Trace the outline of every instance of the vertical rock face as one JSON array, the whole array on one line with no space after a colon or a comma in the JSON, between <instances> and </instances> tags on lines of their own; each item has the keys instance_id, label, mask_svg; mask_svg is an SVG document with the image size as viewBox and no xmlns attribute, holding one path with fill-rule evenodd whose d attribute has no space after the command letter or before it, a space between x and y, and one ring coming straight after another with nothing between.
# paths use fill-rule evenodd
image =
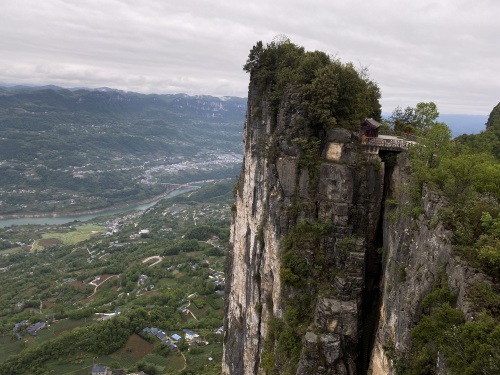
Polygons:
<instances>
[{"instance_id":1,"label":"vertical rock face","mask_svg":"<svg viewBox=\"0 0 500 375\"><path fill-rule=\"evenodd\" d=\"M267 50L259 42L251 51L245 69L251 73L244 139L244 162L237 185L230 247L226 266L225 323L223 374L350 374L396 374L395 354L411 351L411 331L422 317L422 302L437 281L445 282L458 297L456 304L467 320L473 318L467 288L483 277L453 254L450 234L437 219L438 209L447 202L424 188L422 214L416 218L409 212L408 185L410 180L408 155L361 145L347 128L355 128L358 118L377 111L377 86L358 77L351 65L344 66L317 52L308 53L286 42L270 45ZM447 372L445 358L437 352L436 372L443 374Z\"/></svg>"},{"instance_id":2,"label":"vertical rock face","mask_svg":"<svg viewBox=\"0 0 500 375\"><path fill-rule=\"evenodd\" d=\"M378 258L376 250L379 232L378 225L384 186L384 165L377 155L365 153L347 130L336 128L314 134L301 126L300 96L289 89L281 100L277 115L272 111L267 95L261 95L251 81L244 137L244 162L238 182L231 237L232 248L227 258L226 271L225 322L223 374L289 373L306 374L357 374L366 372L370 345L367 333L373 328L364 324L370 315L373 298L363 299L363 295L377 295ZM299 347L294 349L290 343L300 343Z\"/></svg>"},{"instance_id":3,"label":"vertical rock face","mask_svg":"<svg viewBox=\"0 0 500 375\"><path fill-rule=\"evenodd\" d=\"M374 342L370 365L372 375L397 374L393 365L394 353L407 353L411 348L411 330L420 320L422 313L421 302L431 291L439 274L443 273L453 294L457 294L457 306L462 312L466 320L473 320L473 315L470 302L467 297L469 286L485 279L485 275L470 267L458 257L453 254L451 242L452 233L444 228L438 219L438 210L446 203L443 198L424 188L423 201L423 213L416 220L402 211L404 207L408 207L408 192L405 188L409 182L409 161L406 152L398 155L397 164L388 179L388 185L397 207L386 204L383 219L383 234L384 270L381 282L381 293L380 316ZM444 362L438 358L436 369L438 374L448 374Z\"/></svg>"}]
</instances>

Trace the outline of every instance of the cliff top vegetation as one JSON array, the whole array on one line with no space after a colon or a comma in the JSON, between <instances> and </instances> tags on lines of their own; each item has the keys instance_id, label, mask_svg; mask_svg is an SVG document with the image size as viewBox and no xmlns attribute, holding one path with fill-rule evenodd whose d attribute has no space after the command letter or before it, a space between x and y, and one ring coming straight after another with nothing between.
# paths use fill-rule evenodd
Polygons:
<instances>
[{"instance_id":1,"label":"cliff top vegetation","mask_svg":"<svg viewBox=\"0 0 500 375\"><path fill-rule=\"evenodd\" d=\"M302 97L300 110L306 123L304 125L317 130L337 126L353 130L358 129L360 120L370 117L380 121L381 115L381 107L378 101L380 97L380 92L376 83L369 79L366 68L356 69L352 63L343 63L338 59L319 51L310 52L301 47L294 44L287 37L278 37L266 45L259 41L254 45L243 68L247 72L251 74L251 81L256 87L259 93L267 92L273 111L277 115L280 103L287 90L293 87L293 91Z\"/></svg>"}]
</instances>

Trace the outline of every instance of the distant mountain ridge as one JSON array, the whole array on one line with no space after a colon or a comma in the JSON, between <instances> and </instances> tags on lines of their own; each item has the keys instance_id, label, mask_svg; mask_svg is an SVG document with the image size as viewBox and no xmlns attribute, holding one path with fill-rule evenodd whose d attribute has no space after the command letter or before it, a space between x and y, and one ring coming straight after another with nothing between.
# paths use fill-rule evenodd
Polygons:
<instances>
[{"instance_id":1,"label":"distant mountain ridge","mask_svg":"<svg viewBox=\"0 0 500 375\"><path fill-rule=\"evenodd\" d=\"M246 110L246 98L228 97L221 98L201 95L191 96L184 94L142 94L106 88L90 89L67 89L50 85L51 86L33 87L20 86L6 87L0 87L0 111L10 109L17 105L34 112L51 110L82 111L94 111L119 114L122 110L126 113L143 111L152 109L184 113L187 107L192 115L192 111L206 119L216 119L224 121L234 120L234 113L239 120Z\"/></svg>"},{"instance_id":2,"label":"distant mountain ridge","mask_svg":"<svg viewBox=\"0 0 500 375\"><path fill-rule=\"evenodd\" d=\"M106 88L69 90L55 86L33 87L0 87L0 214L59 210L65 205L72 205L71 211L94 209L146 199L165 190L163 184L185 182L196 179L233 177L239 172L242 132L246 111L246 99L234 97L191 96L184 94L142 94Z\"/></svg>"}]
</instances>

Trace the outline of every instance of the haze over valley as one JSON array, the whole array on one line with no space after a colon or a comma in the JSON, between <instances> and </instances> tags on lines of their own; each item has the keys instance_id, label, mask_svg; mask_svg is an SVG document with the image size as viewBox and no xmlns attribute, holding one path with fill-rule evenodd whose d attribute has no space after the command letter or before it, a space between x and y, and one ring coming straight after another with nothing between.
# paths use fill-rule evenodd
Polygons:
<instances>
[{"instance_id":1,"label":"haze over valley","mask_svg":"<svg viewBox=\"0 0 500 375\"><path fill-rule=\"evenodd\" d=\"M245 99L232 97L219 98L206 96L170 95L144 95L109 89L94 90L80 89L72 91L55 87L30 88L26 87L0 88L0 216L13 215L44 215L97 210L151 199L175 188L177 184L220 178L234 177L238 174L242 159L241 143L246 104Z\"/></svg>"}]
</instances>

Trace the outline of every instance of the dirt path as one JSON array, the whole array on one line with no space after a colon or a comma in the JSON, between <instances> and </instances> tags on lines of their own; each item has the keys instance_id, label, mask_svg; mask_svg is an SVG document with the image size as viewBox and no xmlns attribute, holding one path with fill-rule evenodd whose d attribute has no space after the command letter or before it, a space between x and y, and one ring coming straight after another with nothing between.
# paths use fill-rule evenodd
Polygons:
<instances>
[{"instance_id":1,"label":"dirt path","mask_svg":"<svg viewBox=\"0 0 500 375\"><path fill-rule=\"evenodd\" d=\"M140 291L136 293L136 296L141 296L145 295L149 293L156 292L156 290L150 290L143 293L140 293Z\"/></svg>"},{"instance_id":2,"label":"dirt path","mask_svg":"<svg viewBox=\"0 0 500 375\"><path fill-rule=\"evenodd\" d=\"M192 315L195 320L198 320L194 314L193 314L191 310L187 309L185 310L187 311Z\"/></svg>"},{"instance_id":3,"label":"dirt path","mask_svg":"<svg viewBox=\"0 0 500 375\"><path fill-rule=\"evenodd\" d=\"M148 266L151 267L161 262L163 258L160 256L152 256L147 258L142 261L143 264L153 259L157 259L156 262L153 263Z\"/></svg>"},{"instance_id":4,"label":"dirt path","mask_svg":"<svg viewBox=\"0 0 500 375\"><path fill-rule=\"evenodd\" d=\"M119 277L119 275L112 275L110 276L105 279L100 283L95 286L93 293L89 296L86 298L91 298L96 292L98 287L108 280L114 277Z\"/></svg>"},{"instance_id":5,"label":"dirt path","mask_svg":"<svg viewBox=\"0 0 500 375\"><path fill-rule=\"evenodd\" d=\"M180 353L184 360L184 365L182 369L177 372L181 372L185 370L187 366L187 361L185 356L183 352L181 351Z\"/></svg>"}]
</instances>

